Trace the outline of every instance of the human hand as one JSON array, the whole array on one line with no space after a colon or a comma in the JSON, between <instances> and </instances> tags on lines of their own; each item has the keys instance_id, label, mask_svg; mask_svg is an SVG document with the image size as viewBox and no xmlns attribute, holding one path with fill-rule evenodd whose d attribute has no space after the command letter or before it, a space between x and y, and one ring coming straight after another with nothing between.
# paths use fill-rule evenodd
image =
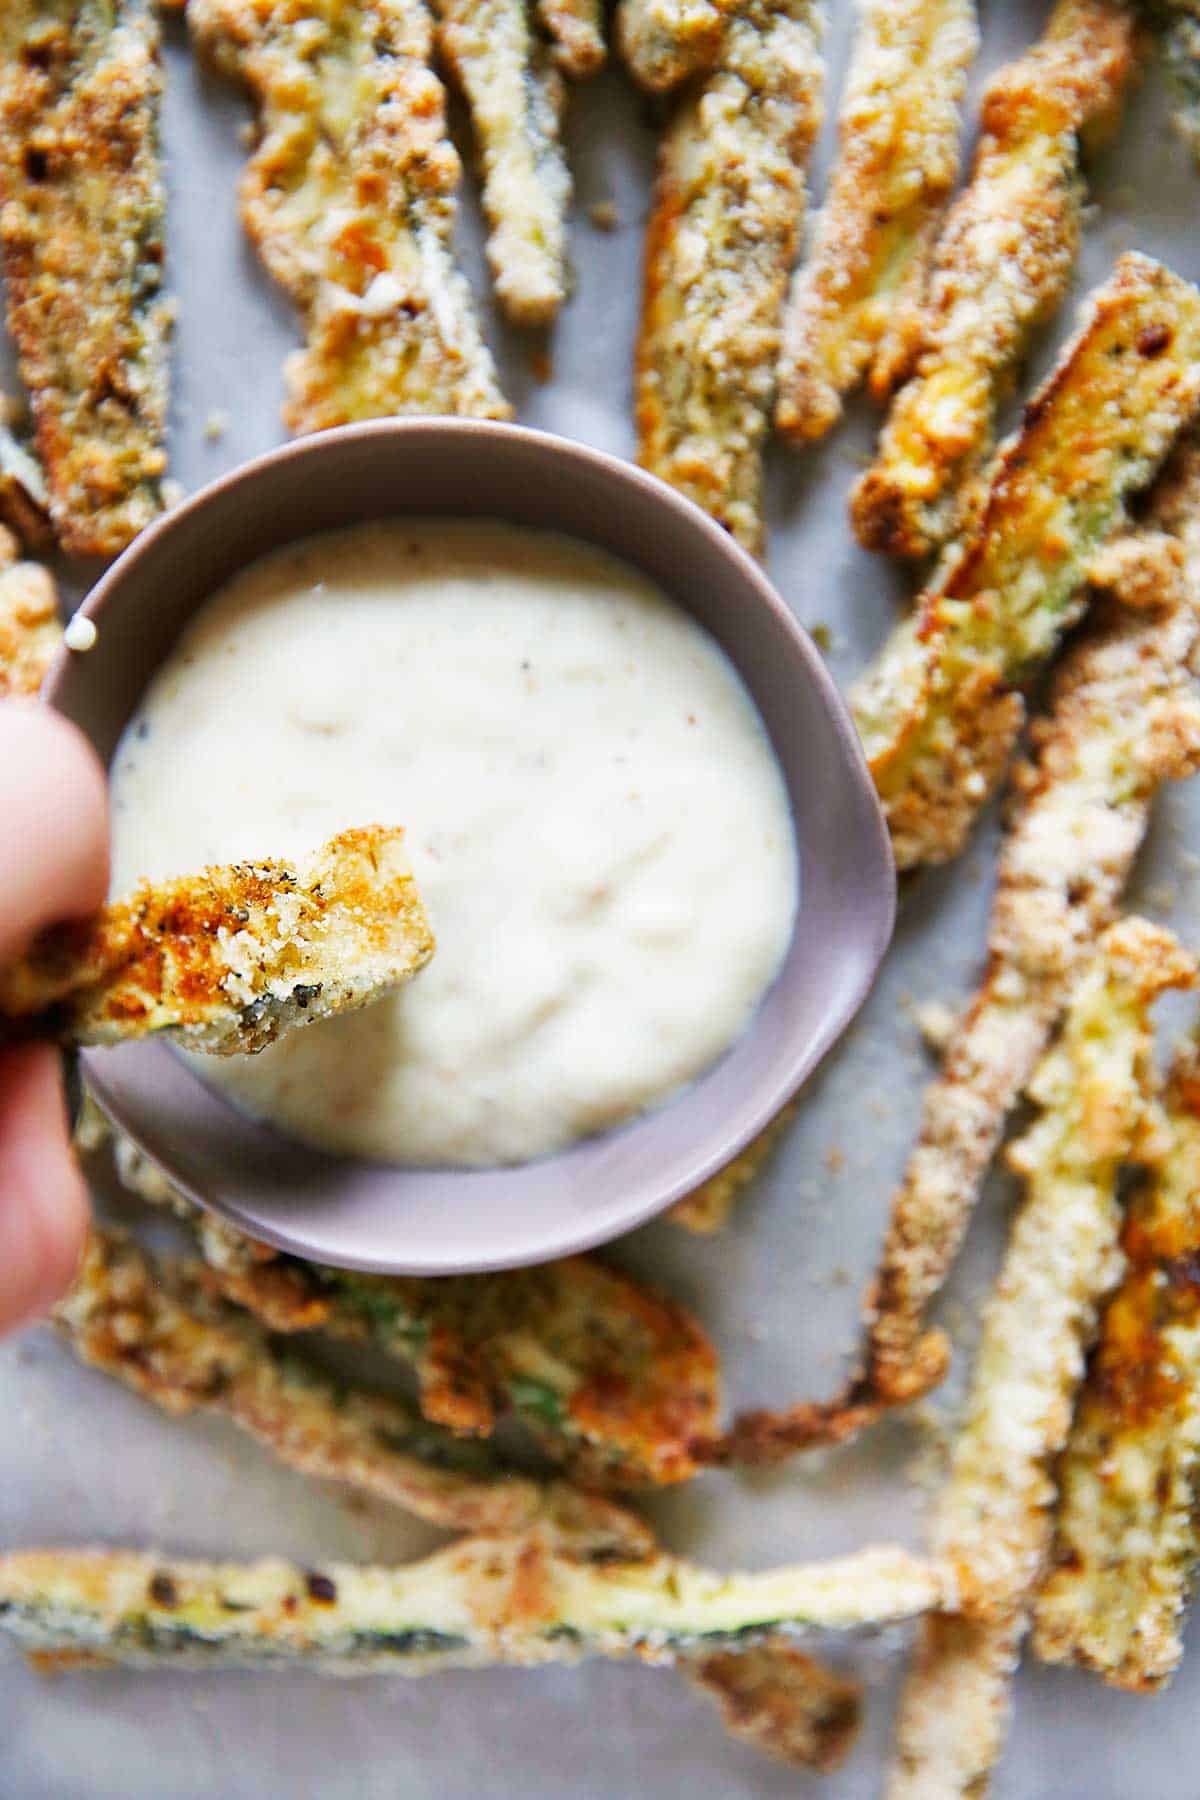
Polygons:
<instances>
[{"instance_id":1,"label":"human hand","mask_svg":"<svg viewBox=\"0 0 1200 1800\"><path fill-rule=\"evenodd\" d=\"M21 951L32 935L44 926L94 910L105 898L108 872L108 821L106 783L99 760L78 730L56 714L29 701L0 701L0 964ZM59 1053L51 1045L29 1044L0 1050L0 1334L46 1310L70 1282L78 1261L87 1221L87 1194L70 1149Z\"/></svg>"}]
</instances>

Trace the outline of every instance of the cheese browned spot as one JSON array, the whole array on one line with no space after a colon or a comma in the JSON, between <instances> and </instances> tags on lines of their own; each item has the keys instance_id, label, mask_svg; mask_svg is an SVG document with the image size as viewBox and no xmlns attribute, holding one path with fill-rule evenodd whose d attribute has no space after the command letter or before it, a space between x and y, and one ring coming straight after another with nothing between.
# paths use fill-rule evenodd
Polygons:
<instances>
[{"instance_id":1,"label":"cheese browned spot","mask_svg":"<svg viewBox=\"0 0 1200 1800\"><path fill-rule=\"evenodd\" d=\"M826 198L814 225L812 250L796 274L784 324L775 425L785 436L800 440L817 438L831 429L842 413L842 398L870 369L873 388L883 397L910 366L922 332L924 291L939 218L958 174L962 97L979 38L974 0L868 0L861 13L839 124L839 151Z\"/></svg>"},{"instance_id":2,"label":"cheese browned spot","mask_svg":"<svg viewBox=\"0 0 1200 1800\"><path fill-rule=\"evenodd\" d=\"M1088 562L1121 525L1127 500L1148 484L1200 402L1200 293L1151 259L1128 254L1088 307L1080 330L1026 410L1023 426L996 454L987 476L985 496L971 525L851 696L853 709L901 869L947 860L960 849L979 810L1002 777L1024 716L1021 687L1039 670L1085 607Z\"/></svg>"},{"instance_id":3,"label":"cheese browned spot","mask_svg":"<svg viewBox=\"0 0 1200 1800\"><path fill-rule=\"evenodd\" d=\"M766 1646L738 1652L723 1652L684 1664L688 1681L716 1704L728 1732L754 1748L781 1761L829 1773L841 1764L855 1740L862 1712L860 1685L836 1675L799 1650L784 1646Z\"/></svg>"},{"instance_id":4,"label":"cheese browned spot","mask_svg":"<svg viewBox=\"0 0 1200 1800\"><path fill-rule=\"evenodd\" d=\"M433 954L433 939L402 850L403 831L371 826L344 831L303 863L241 863L141 888L88 919L51 928L0 975L0 1024L17 1033L31 1030L74 1043L103 1045L165 1031L192 1049L220 1055L258 1051L290 1028L355 1008L415 973Z\"/></svg>"},{"instance_id":5,"label":"cheese browned spot","mask_svg":"<svg viewBox=\"0 0 1200 1800\"><path fill-rule=\"evenodd\" d=\"M157 144L161 77L158 30L148 0L6 0L0 12L0 245L7 294L8 320L32 404L37 450L45 472L52 521L64 549L80 554L111 555L122 549L161 509L167 396L166 346L173 311L162 290L165 198ZM12 500L29 497L30 465L10 452L0 465L0 485Z\"/></svg>"},{"instance_id":6,"label":"cheese browned spot","mask_svg":"<svg viewBox=\"0 0 1200 1800\"><path fill-rule=\"evenodd\" d=\"M934 253L925 302L911 337L920 351L913 380L899 392L884 430L876 463L860 480L851 499L852 521L864 547L908 558L922 558L949 538L970 500L970 484L991 446L994 418L1036 327L1055 313L1067 290L1078 255L1085 190L1079 168L1080 140L1093 141L1114 127L1135 65L1136 9L1122 0L1059 0L1043 38L1025 57L994 76L983 99L981 140L969 185L948 216Z\"/></svg>"},{"instance_id":7,"label":"cheese browned spot","mask_svg":"<svg viewBox=\"0 0 1200 1800\"><path fill-rule=\"evenodd\" d=\"M761 457L774 390L782 302L805 208L805 165L820 122L823 66L819 50L820 9L814 0L751 0L729 25L716 72L680 103L662 142L655 196L647 234L644 297L634 377L640 462L709 512L749 549L761 553L764 543Z\"/></svg>"},{"instance_id":8,"label":"cheese browned spot","mask_svg":"<svg viewBox=\"0 0 1200 1800\"><path fill-rule=\"evenodd\" d=\"M441 413L500 418L509 416L466 284L454 262L452 244L460 164L445 130L444 91L429 67L433 26L423 0L305 0L190 0L186 16L200 46L250 91L258 110L257 143L242 183L242 216L268 270L296 302L304 320L306 347L289 358L287 422L298 433L380 416Z\"/></svg>"},{"instance_id":9,"label":"cheese browned spot","mask_svg":"<svg viewBox=\"0 0 1200 1800\"><path fill-rule=\"evenodd\" d=\"M0 525L0 697L36 694L62 641L63 629L59 619L57 587L48 569L38 563L20 560L18 547L11 533Z\"/></svg>"}]
</instances>

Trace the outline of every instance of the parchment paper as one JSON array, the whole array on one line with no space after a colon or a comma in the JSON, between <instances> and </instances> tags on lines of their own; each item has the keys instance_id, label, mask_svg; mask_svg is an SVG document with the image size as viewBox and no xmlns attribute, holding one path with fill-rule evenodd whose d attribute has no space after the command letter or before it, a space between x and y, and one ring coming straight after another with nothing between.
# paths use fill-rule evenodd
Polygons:
<instances>
[{"instance_id":1,"label":"parchment paper","mask_svg":"<svg viewBox=\"0 0 1200 1800\"><path fill-rule=\"evenodd\" d=\"M43 1680L0 1651L0 1796L5 1800L248 1800L291 1794L334 1800L540 1800L687 1793L694 1800L816 1792L818 1779L769 1764L725 1737L715 1716L669 1671L616 1666L334 1683L307 1676L85 1676ZM962 997L977 972L992 876L993 833L985 826L954 870L925 877L906 894L894 949L864 1016L809 1086L802 1115L728 1233L706 1242L659 1223L611 1253L700 1308L724 1355L731 1404L768 1403L832 1391L853 1340L859 1299L910 1138L926 1071L909 1000ZM40 1330L0 1347L0 1412L7 1446L0 1486L0 1543L75 1542L151 1543L199 1555L403 1558L430 1547L434 1533L291 1476L217 1422L173 1423L72 1361ZM180 300L172 470L189 489L280 439L281 359L297 339L291 309L263 277L236 221L241 101L196 71L181 31L169 27L167 131L171 188L170 274ZM579 288L552 340L553 378L534 378L532 344L488 318L521 419L626 455L632 450L628 375L653 139L644 105L616 75L575 94L568 137L578 193L573 237ZM841 1453L797 1462L767 1481L713 1474L652 1508L671 1546L716 1565L759 1567L893 1538L919 1545L931 1439L911 1424L894 1423ZM1193 1800L1200 1791L1200 1655L1162 1698L1122 1697L1083 1677L1028 1668L1018 1679L1016 1720L995 1792L1003 1800ZM831 443L802 456L772 452L770 571L803 622L832 628L832 667L845 683L882 638L906 584L851 543L843 500L875 428L865 404ZM1139 246L1200 277L1199 178L1170 134L1157 70L1135 101L1099 179L1080 287L1102 278L1121 248ZM1200 784L1165 795L1134 895L1139 906L1199 934L1198 880L1185 846L1200 822ZM905 1639L900 1632L830 1650L868 1674L867 1727L847 1766L823 1786L836 1800L862 1800L878 1792ZM960 1393L981 1300L997 1260L1011 1191L995 1181L941 1309L959 1349L943 1409ZM981 74L1033 38L1047 7L1024 0L990 0ZM471 195L464 198L463 253L479 293L486 293ZM831 97L846 53L848 3L831 31ZM620 229L602 234L588 222L589 205L615 201ZM229 425L215 442L204 431L214 412Z\"/></svg>"}]
</instances>

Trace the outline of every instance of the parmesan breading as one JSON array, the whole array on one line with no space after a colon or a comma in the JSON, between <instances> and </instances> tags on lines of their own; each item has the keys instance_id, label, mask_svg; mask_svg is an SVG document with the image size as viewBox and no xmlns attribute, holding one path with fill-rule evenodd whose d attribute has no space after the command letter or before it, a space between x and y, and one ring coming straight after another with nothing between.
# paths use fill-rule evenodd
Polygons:
<instances>
[{"instance_id":1,"label":"parmesan breading","mask_svg":"<svg viewBox=\"0 0 1200 1800\"><path fill-rule=\"evenodd\" d=\"M861 1715L861 1690L857 1684L829 1671L803 1652L786 1646L766 1646L738 1652L723 1652L685 1664L685 1672L695 1688L715 1702L728 1732L760 1752L800 1767L810 1767L827 1774L841 1764L855 1739Z\"/></svg>"},{"instance_id":2,"label":"parmesan breading","mask_svg":"<svg viewBox=\"0 0 1200 1800\"><path fill-rule=\"evenodd\" d=\"M674 1223L698 1234L707 1235L718 1232L726 1223L737 1198L756 1178L797 1110L794 1104L785 1107L743 1151L715 1175L672 1207L667 1217Z\"/></svg>"},{"instance_id":3,"label":"parmesan breading","mask_svg":"<svg viewBox=\"0 0 1200 1800\"><path fill-rule=\"evenodd\" d=\"M922 316L913 335L921 348L914 377L895 399L874 466L860 479L851 502L856 533L866 547L905 557L921 558L947 540L969 506L971 483L991 446L995 417L1035 329L1056 311L1066 293L1078 255L1085 191L1079 167L1081 137L1092 141L1115 124L1135 63L1136 7L1121 0L1059 0L1043 38L1026 56L994 77L983 98L981 139L969 186L953 208L937 243Z\"/></svg>"},{"instance_id":4,"label":"parmesan breading","mask_svg":"<svg viewBox=\"0 0 1200 1800\"><path fill-rule=\"evenodd\" d=\"M1090 559L1121 523L1127 500L1148 483L1200 403L1200 293L1158 264L1140 255L1126 255L1088 308L1080 331L1027 409L1022 427L996 454L978 515L852 696L852 707L902 870L954 856L1007 765L1025 713L1020 688L1045 663L1086 603L1085 581Z\"/></svg>"},{"instance_id":5,"label":"parmesan breading","mask_svg":"<svg viewBox=\"0 0 1200 1800\"><path fill-rule=\"evenodd\" d=\"M661 145L657 185L647 235L644 298L634 376L640 462L705 509L753 553L764 549L762 455L778 357L780 312L805 206L805 164L820 122L823 66L819 50L821 12L815 0L751 0L728 27L717 72L680 104Z\"/></svg>"},{"instance_id":6,"label":"parmesan breading","mask_svg":"<svg viewBox=\"0 0 1200 1800\"><path fill-rule=\"evenodd\" d=\"M296 302L305 323L306 347L289 358L287 422L298 433L380 416L438 413L501 418L509 416L464 278L454 264L452 244L460 163L446 133L443 88L429 67L433 22L422 0L190 0L186 17L199 45L250 91L258 110L257 141L242 184L243 218L268 270Z\"/></svg>"},{"instance_id":7,"label":"parmesan breading","mask_svg":"<svg viewBox=\"0 0 1200 1800\"><path fill-rule=\"evenodd\" d=\"M594 1548L632 1557L649 1553L653 1540L643 1523L609 1501L572 1492L560 1483L542 1484L508 1470L486 1445L460 1439L427 1424L402 1400L349 1390L274 1345L255 1320L216 1297L206 1267L177 1258L152 1257L126 1235L94 1226L75 1283L53 1315L60 1332L81 1359L122 1382L176 1417L201 1410L221 1412L286 1464L306 1474L335 1481L383 1499L449 1530L509 1533L540 1523L564 1528L577 1546L586 1531Z\"/></svg>"},{"instance_id":8,"label":"parmesan breading","mask_svg":"<svg viewBox=\"0 0 1200 1800\"><path fill-rule=\"evenodd\" d=\"M893 1203L880 1263L867 1303L867 1338L860 1371L835 1400L740 1417L723 1449L723 1460L772 1461L798 1450L853 1437L891 1407L911 1402L942 1379L950 1352L941 1332L924 1330L924 1316L949 1272L1006 1122L1102 930L1111 923L1149 823L1153 800L1163 781L1187 776L1200 766L1200 707L1188 669L1200 638L1200 440L1190 433L1156 484L1144 528L1111 545L1090 573L1120 587L1104 611L1066 654L1051 690L1049 713L1032 727L1033 758L1015 772L1015 807L1001 848L984 981L950 1029L937 1074L926 1091L917 1141Z\"/></svg>"},{"instance_id":9,"label":"parmesan breading","mask_svg":"<svg viewBox=\"0 0 1200 1800\"><path fill-rule=\"evenodd\" d=\"M59 619L57 587L49 570L39 563L20 560L17 542L9 531L0 525L0 697L36 695L62 640L63 629Z\"/></svg>"},{"instance_id":10,"label":"parmesan breading","mask_svg":"<svg viewBox=\"0 0 1200 1800\"><path fill-rule=\"evenodd\" d=\"M548 325L559 309L568 292L567 213L572 188L560 134L566 84L536 26L527 0L433 0L440 24L439 45L467 100L482 165L483 205L490 227L487 250L498 299L508 316L522 325Z\"/></svg>"},{"instance_id":11,"label":"parmesan breading","mask_svg":"<svg viewBox=\"0 0 1200 1800\"><path fill-rule=\"evenodd\" d=\"M892 1547L868 1548L841 1559L749 1574L715 1574L663 1553L635 1563L591 1562L543 1531L504 1537L469 1537L424 1560L398 1569L329 1565L315 1572L275 1559L249 1564L202 1564L121 1551L27 1551L0 1557L0 1627L29 1652L67 1653L135 1666L313 1667L344 1675L375 1672L422 1674L439 1668L574 1663L591 1654L663 1663L732 1646L788 1641L811 1630L844 1630L907 1619L955 1601L954 1581L944 1571Z\"/></svg>"},{"instance_id":12,"label":"parmesan breading","mask_svg":"<svg viewBox=\"0 0 1200 1800\"><path fill-rule=\"evenodd\" d=\"M1133 918L1110 927L1070 1006L1059 1041L1041 1061L1028 1090L1040 1116L1009 1154L1026 1187L1000 1274L987 1304L967 1408L930 1533L934 1556L959 1570L971 1619L929 1624L900 1705L896 1761L887 1790L890 1800L974 1800L983 1793L1004 1738L1009 1680L1050 1542L1054 1458L1063 1445L1099 1303L1120 1272L1118 1182L1123 1164L1138 1158L1154 1125L1152 1001L1166 989L1195 984L1196 966L1167 931Z\"/></svg>"},{"instance_id":13,"label":"parmesan breading","mask_svg":"<svg viewBox=\"0 0 1200 1800\"><path fill-rule=\"evenodd\" d=\"M625 63L639 84L654 94L677 87L685 78L710 70L718 58L728 21L741 9L742 0L619 0L616 18L616 37Z\"/></svg>"},{"instance_id":14,"label":"parmesan breading","mask_svg":"<svg viewBox=\"0 0 1200 1800\"><path fill-rule=\"evenodd\" d=\"M51 515L62 546L73 553L111 555L122 549L161 509L167 400L166 354L172 311L162 288L165 199L157 142L162 81L157 26L146 0L6 0L0 12L0 244L11 332L18 348L21 375L30 393L37 449L45 471ZM28 463L14 467L10 451L4 481L27 487Z\"/></svg>"},{"instance_id":15,"label":"parmesan breading","mask_svg":"<svg viewBox=\"0 0 1200 1800\"><path fill-rule=\"evenodd\" d=\"M537 15L550 40L555 63L568 77L579 80L597 73L607 59L604 0L537 0Z\"/></svg>"},{"instance_id":16,"label":"parmesan breading","mask_svg":"<svg viewBox=\"0 0 1200 1800\"><path fill-rule=\"evenodd\" d=\"M50 928L14 963L0 973L0 1026L18 1034L29 1030L79 1044L109 1044L165 1031L191 1049L221 1055L258 1052L287 1029L359 1007L413 975L433 954L433 938L402 849L403 831L370 826L342 833L305 861L237 864L143 887L88 919Z\"/></svg>"},{"instance_id":17,"label":"parmesan breading","mask_svg":"<svg viewBox=\"0 0 1200 1800\"><path fill-rule=\"evenodd\" d=\"M1052 1568L1036 1604L1034 1649L1045 1661L1082 1663L1118 1686L1142 1690L1159 1686L1173 1674L1183 1654L1182 1628L1198 1559L1196 1496L1200 1457L1200 1047L1195 1040L1177 1056L1166 1094L1163 1149L1144 1187L1133 1196L1122 1236L1127 1272L1101 1320L1100 1336L1059 1471L1060 1494Z\"/></svg>"},{"instance_id":18,"label":"parmesan breading","mask_svg":"<svg viewBox=\"0 0 1200 1800\"><path fill-rule=\"evenodd\" d=\"M920 343L928 266L942 208L958 177L962 96L979 37L974 0L863 0L839 126L839 153L826 198L814 226L812 250L796 276L784 324L775 425L788 438L811 439L824 435L841 416L843 398L870 370L872 387L882 399L908 368Z\"/></svg>"}]
</instances>

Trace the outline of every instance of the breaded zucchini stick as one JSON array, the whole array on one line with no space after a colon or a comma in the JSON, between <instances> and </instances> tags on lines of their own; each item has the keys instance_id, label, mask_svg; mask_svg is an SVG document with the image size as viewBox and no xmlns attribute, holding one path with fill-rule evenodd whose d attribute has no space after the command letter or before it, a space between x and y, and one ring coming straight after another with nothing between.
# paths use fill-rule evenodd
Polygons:
<instances>
[{"instance_id":1,"label":"breaded zucchini stick","mask_svg":"<svg viewBox=\"0 0 1200 1800\"><path fill-rule=\"evenodd\" d=\"M969 186L952 210L938 241L921 320L915 334L921 345L915 376L898 394L883 433L876 462L857 483L850 505L855 531L866 548L920 559L948 540L967 507L971 481L990 450L996 413L1036 328L1059 309L1077 260L1086 194L1079 167L1080 144L1115 126L1135 62L1136 8L1125 0L1059 0L1043 39L1022 59L1001 71L990 83L983 101L981 140Z\"/></svg>"},{"instance_id":2,"label":"breaded zucchini stick","mask_svg":"<svg viewBox=\"0 0 1200 1800\"><path fill-rule=\"evenodd\" d=\"M944 1046L941 1067L925 1094L918 1139L893 1203L880 1263L865 1309L868 1329L861 1369L844 1393L831 1401L742 1416L722 1450L728 1460L774 1461L792 1452L852 1437L892 1407L910 1402L941 1380L949 1355L942 1333L925 1331L924 1319L953 1262L1002 1131L1102 930L1111 923L1148 826L1154 797L1163 780L1186 776L1200 766L1200 707L1188 669L1200 638L1200 440L1190 433L1158 481L1144 530L1114 544L1094 573L1122 584L1100 617L1066 655L1052 688L1050 712L1033 727L1034 756L1015 776L1016 809L1000 854L985 976Z\"/></svg>"},{"instance_id":3,"label":"breaded zucchini stick","mask_svg":"<svg viewBox=\"0 0 1200 1800\"><path fill-rule=\"evenodd\" d=\"M697 1470L689 1445L714 1430L719 1398L719 1371L715 1351L696 1320L682 1306L587 1257L576 1257L530 1269L467 1277L431 1279L361 1275L284 1256L207 1213L200 1214L127 1139L115 1134L116 1166L125 1185L152 1204L169 1204L194 1226L219 1294L253 1313L269 1330L282 1333L322 1330L337 1338L368 1342L416 1367L423 1416L461 1434L488 1435L501 1411L519 1417L549 1455L594 1486L633 1487L685 1480Z\"/></svg>"},{"instance_id":4,"label":"breaded zucchini stick","mask_svg":"<svg viewBox=\"0 0 1200 1800\"><path fill-rule=\"evenodd\" d=\"M553 319L567 295L569 278L566 215L572 188L560 132L566 95L565 82L537 28L527 0L435 0L440 48L467 100L483 168L483 206L490 226L487 251L498 298L507 315L521 325L545 325Z\"/></svg>"},{"instance_id":5,"label":"breaded zucchini stick","mask_svg":"<svg viewBox=\"0 0 1200 1800\"><path fill-rule=\"evenodd\" d=\"M0 525L0 698L36 694L62 641L63 629L59 620L57 588L50 571L38 563L20 560L17 542L9 531Z\"/></svg>"},{"instance_id":6,"label":"breaded zucchini stick","mask_svg":"<svg viewBox=\"0 0 1200 1800\"><path fill-rule=\"evenodd\" d=\"M652 93L661 93L678 86L686 78L710 70L717 61L728 22L742 9L743 0L619 0L616 18L617 39L624 61L638 83Z\"/></svg>"},{"instance_id":7,"label":"breaded zucchini stick","mask_svg":"<svg viewBox=\"0 0 1200 1800\"><path fill-rule=\"evenodd\" d=\"M1127 500L1150 481L1200 400L1200 294L1156 262L1128 254L1089 304L1080 331L1026 410L1024 425L996 454L979 514L852 696L852 706L902 869L949 859L961 848L973 821L1005 770L1025 712L1019 687L1044 664L1085 605L1085 576L1096 551L1121 525Z\"/></svg>"},{"instance_id":8,"label":"breaded zucchini stick","mask_svg":"<svg viewBox=\"0 0 1200 1800\"><path fill-rule=\"evenodd\" d=\"M723 1228L738 1197L757 1177L787 1126L796 1115L796 1104L788 1104L740 1154L699 1188L673 1206L667 1216L673 1223L700 1235L714 1234Z\"/></svg>"},{"instance_id":9,"label":"breaded zucchini stick","mask_svg":"<svg viewBox=\"0 0 1200 1800\"><path fill-rule=\"evenodd\" d=\"M247 1564L203 1564L120 1551L36 1550L0 1557L0 1626L25 1649L137 1666L311 1667L345 1675L360 1673L424 1674L440 1668L574 1663L592 1654L662 1663L735 1645L786 1642L811 1630L846 1630L905 1619L956 1601L954 1582L946 1572L897 1548L868 1548L842 1559L750 1574L713 1574L663 1552L637 1563L590 1562L542 1531L505 1538L475 1537L401 1569L332 1565L315 1572L276 1559Z\"/></svg>"},{"instance_id":10,"label":"breaded zucchini stick","mask_svg":"<svg viewBox=\"0 0 1200 1800\"><path fill-rule=\"evenodd\" d=\"M729 25L718 71L681 104L664 137L647 239L642 317L634 378L640 462L708 511L752 552L764 547L761 456L773 394L781 306L805 208L805 164L820 121L823 66L819 50L821 11L815 0L751 0Z\"/></svg>"},{"instance_id":11,"label":"breaded zucchini stick","mask_svg":"<svg viewBox=\"0 0 1200 1800\"><path fill-rule=\"evenodd\" d=\"M242 216L268 270L295 301L304 319L306 347L289 358L287 422L298 433L378 416L439 413L501 418L510 415L476 319L468 285L454 264L452 242L460 164L446 133L443 88L429 67L433 26L423 0L190 0L187 18L199 45L250 92L258 110L257 145L242 182Z\"/></svg>"},{"instance_id":12,"label":"breaded zucchini stick","mask_svg":"<svg viewBox=\"0 0 1200 1800\"><path fill-rule=\"evenodd\" d=\"M1102 1317L1100 1336L1058 1474L1060 1493L1053 1565L1036 1604L1034 1648L1043 1661L1082 1663L1118 1686L1144 1691L1168 1680L1183 1656L1182 1627L1198 1559L1196 1494L1200 1460L1200 1322L1197 1281L1200 1264L1200 1044L1193 1040L1175 1059L1166 1097L1164 1149L1144 1188L1133 1197L1123 1233L1126 1275Z\"/></svg>"},{"instance_id":13,"label":"breaded zucchini stick","mask_svg":"<svg viewBox=\"0 0 1200 1800\"><path fill-rule=\"evenodd\" d=\"M358 1007L414 974L433 954L433 938L403 852L402 830L368 826L345 831L303 862L242 863L143 887L89 919L45 930L23 956L0 973L0 1025L81 1044L104 1044L166 1031L190 1049L221 1055L258 1052L287 1029Z\"/></svg>"},{"instance_id":14,"label":"breaded zucchini stick","mask_svg":"<svg viewBox=\"0 0 1200 1800\"><path fill-rule=\"evenodd\" d=\"M555 64L571 79L584 79L598 72L607 60L604 0L537 0L537 15L550 40Z\"/></svg>"},{"instance_id":15,"label":"breaded zucchini stick","mask_svg":"<svg viewBox=\"0 0 1200 1800\"><path fill-rule=\"evenodd\" d=\"M1029 1091L1041 1114L1009 1158L1027 1188L997 1283L986 1308L965 1419L954 1449L948 1481L936 1507L931 1540L937 1557L966 1572L974 1618L927 1621L901 1704L896 1761L887 1790L890 1799L981 1797L1000 1749L1006 1721L1009 1680L1027 1624L1030 1600L1049 1547L1054 1486L1052 1464L1069 1430L1072 1403L1099 1303L1120 1272L1118 1178L1123 1164L1138 1157L1154 1114L1151 1003L1163 990L1195 982L1196 966L1167 932L1133 918L1110 928L1070 1007L1060 1040L1041 1062Z\"/></svg>"},{"instance_id":16,"label":"breaded zucchini stick","mask_svg":"<svg viewBox=\"0 0 1200 1800\"><path fill-rule=\"evenodd\" d=\"M784 323L774 424L788 438L803 440L823 436L841 418L842 398L867 374L881 399L908 370L921 338L928 267L943 206L958 177L962 97L979 38L974 0L863 0L839 126L839 152L825 201L815 222L813 248L796 275Z\"/></svg>"},{"instance_id":17,"label":"breaded zucchini stick","mask_svg":"<svg viewBox=\"0 0 1200 1800\"><path fill-rule=\"evenodd\" d=\"M172 310L162 291L165 201L157 142L162 81L157 27L148 0L5 0L0 25L0 245L11 330L31 400L37 449L45 470L53 523L64 549L78 554L115 555L158 513L166 464L167 346Z\"/></svg>"},{"instance_id":18,"label":"breaded zucchini stick","mask_svg":"<svg viewBox=\"0 0 1200 1800\"><path fill-rule=\"evenodd\" d=\"M1173 113L1173 123L1180 137L1195 159L1200 163L1200 3L1196 0L1156 0L1146 9L1158 33L1167 70L1175 93L1176 103Z\"/></svg>"}]
</instances>

